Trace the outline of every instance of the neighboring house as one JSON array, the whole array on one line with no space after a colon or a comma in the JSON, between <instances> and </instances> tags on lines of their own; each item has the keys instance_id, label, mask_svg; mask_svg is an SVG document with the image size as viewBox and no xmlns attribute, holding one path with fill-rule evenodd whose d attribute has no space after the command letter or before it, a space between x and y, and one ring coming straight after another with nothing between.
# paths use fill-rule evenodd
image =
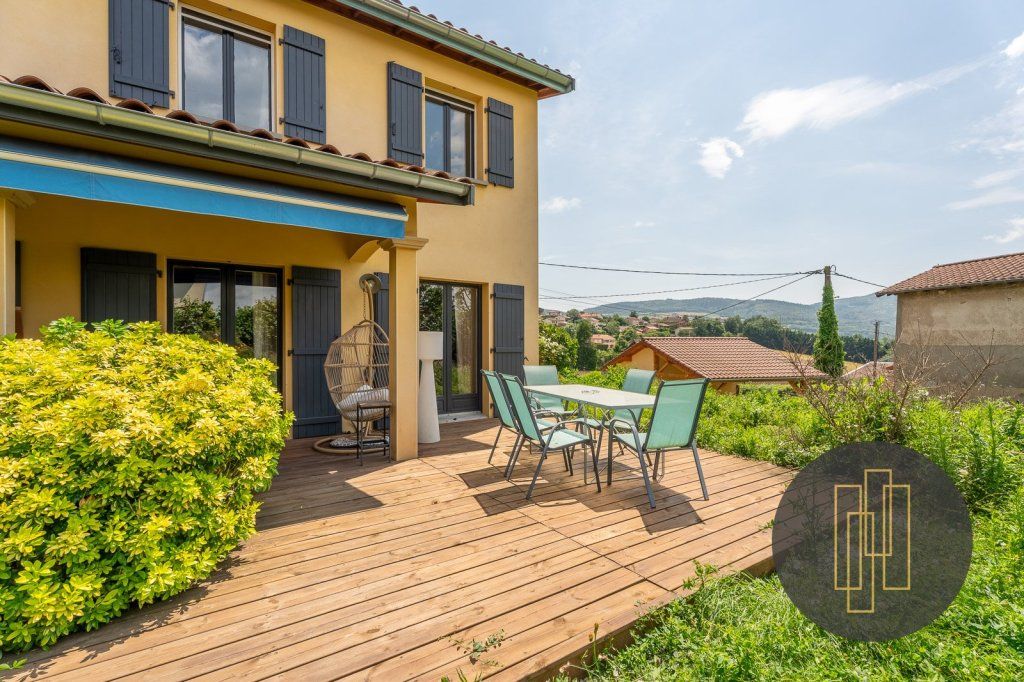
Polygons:
<instances>
[{"instance_id":1,"label":"neighboring house","mask_svg":"<svg viewBox=\"0 0 1024 682\"><path fill-rule=\"evenodd\" d=\"M939 265L880 291L877 295L897 295L897 311L895 361L899 364L924 368L928 382L940 388L947 387L958 391L975 384L973 394L995 396L1021 395L1024 390L1024 252Z\"/></svg>"},{"instance_id":2,"label":"neighboring house","mask_svg":"<svg viewBox=\"0 0 1024 682\"><path fill-rule=\"evenodd\" d=\"M865 363L843 375L841 379L848 380L855 380L865 378L872 380L882 377L886 379L891 378L894 366L893 362L882 361Z\"/></svg>"},{"instance_id":3,"label":"neighboring house","mask_svg":"<svg viewBox=\"0 0 1024 682\"><path fill-rule=\"evenodd\" d=\"M711 387L723 393L738 393L740 383L788 383L798 390L807 379L824 379L825 375L812 367L800 367L777 351L762 346L744 337L645 337L608 362L605 366L622 365L655 371L661 380L700 378L707 378L711 383Z\"/></svg>"},{"instance_id":4,"label":"neighboring house","mask_svg":"<svg viewBox=\"0 0 1024 682\"><path fill-rule=\"evenodd\" d=\"M598 348L607 349L614 347L616 338L608 334L600 333L598 334L593 334L590 339L592 345Z\"/></svg>"},{"instance_id":5,"label":"neighboring house","mask_svg":"<svg viewBox=\"0 0 1024 682\"><path fill-rule=\"evenodd\" d=\"M207 335L277 363L286 408L296 411L295 437L335 433L340 425L325 386L322 366L329 343L365 315L358 279L365 273L380 273L387 288L377 297L374 314L390 335L394 449L398 459L417 455L417 335L421 318L445 333L446 352L438 398L442 413L483 409L479 369L520 372L524 359L537 361L537 100L573 91L573 77L416 10L388 0L50 0L0 4L0 75L0 191L0 333L36 334L40 326L66 314L92 323L106 318L159 321L169 332L181 327L183 311L206 305L217 314Z\"/></svg>"}]
</instances>

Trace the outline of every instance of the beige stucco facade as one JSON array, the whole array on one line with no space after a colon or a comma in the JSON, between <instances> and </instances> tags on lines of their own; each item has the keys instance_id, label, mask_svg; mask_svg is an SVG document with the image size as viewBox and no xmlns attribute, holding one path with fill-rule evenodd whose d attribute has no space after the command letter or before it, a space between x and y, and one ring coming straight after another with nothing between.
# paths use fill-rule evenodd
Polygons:
<instances>
[{"instance_id":1,"label":"beige stucco facade","mask_svg":"<svg viewBox=\"0 0 1024 682\"><path fill-rule=\"evenodd\" d=\"M989 364L974 392L979 395L1000 396L1024 394L1024 284L1017 283L902 293L898 295L896 362L923 366L927 381L941 388L963 388Z\"/></svg>"},{"instance_id":2,"label":"beige stucco facade","mask_svg":"<svg viewBox=\"0 0 1024 682\"><path fill-rule=\"evenodd\" d=\"M406 237L416 237L416 249L354 235L46 195L0 199L0 286L4 331L13 333L14 239L20 245L21 328L32 337L40 326L63 315L81 315L81 248L94 247L152 252L164 273L169 260L205 261L279 268L287 280L294 265L340 269L342 276L342 331L363 318L363 299L356 282L366 272L383 272L391 275L392 334L402 338L392 341L393 389L401 397L395 407L396 454L401 458L416 456L415 415L417 302L416 285L419 280L449 281L479 285L481 366L490 368L493 326L492 296L495 283L524 286L524 356L537 360L538 243L537 134L537 91L300 0L194 0L175 4L170 26L170 89L179 94L180 8L186 5L267 33L273 38L273 132L280 135L284 87L281 39L286 24L324 38L326 45L326 140L344 153L364 152L374 159L385 159L388 147L387 64L392 61L422 72L427 88L458 97L474 107L474 202L469 206L432 204L398 195L334 186L325 182L195 159L0 120L0 134L160 161L396 203L407 211ZM0 0L0 22L7 38L0 42L0 73L11 79L31 73L63 93L83 85L108 98L108 0L53 0L29 5L13 0ZM492 186L483 181L488 156L485 105L490 96L515 107L515 188ZM283 293L282 346L291 348L291 298L286 287ZM167 323L167 276L157 280L157 318ZM285 407L292 408L291 369L286 357L282 366ZM181 107L174 94L169 109Z\"/></svg>"}]
</instances>

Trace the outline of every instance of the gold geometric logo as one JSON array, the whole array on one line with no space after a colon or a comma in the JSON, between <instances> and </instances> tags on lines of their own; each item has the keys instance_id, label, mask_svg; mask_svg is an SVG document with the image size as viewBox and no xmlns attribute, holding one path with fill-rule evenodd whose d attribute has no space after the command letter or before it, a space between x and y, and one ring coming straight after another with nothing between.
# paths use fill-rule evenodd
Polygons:
<instances>
[{"instance_id":1,"label":"gold geometric logo","mask_svg":"<svg viewBox=\"0 0 1024 682\"><path fill-rule=\"evenodd\" d=\"M834 591L846 591L846 613L851 614L871 614L875 612L876 579L880 577L882 591L909 591L911 587L911 522L910 518L911 488L909 484L894 484L892 469L865 468L863 484L835 484L833 494L834 557Z\"/></svg>"}]
</instances>

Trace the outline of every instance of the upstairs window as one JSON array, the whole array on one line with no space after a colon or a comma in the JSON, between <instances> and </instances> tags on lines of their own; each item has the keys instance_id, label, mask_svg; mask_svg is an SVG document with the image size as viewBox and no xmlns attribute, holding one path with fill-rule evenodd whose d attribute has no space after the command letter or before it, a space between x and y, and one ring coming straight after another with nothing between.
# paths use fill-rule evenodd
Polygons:
<instances>
[{"instance_id":1,"label":"upstairs window","mask_svg":"<svg viewBox=\"0 0 1024 682\"><path fill-rule=\"evenodd\" d=\"M474 175L473 152L474 110L470 104L429 91L426 96L425 132L426 136L426 166L431 169L445 171L456 177L470 177Z\"/></svg>"},{"instance_id":2,"label":"upstairs window","mask_svg":"<svg viewBox=\"0 0 1024 682\"><path fill-rule=\"evenodd\" d=\"M202 120L209 121L225 119L246 130L260 128L272 130L271 95L271 38L265 34L191 11L184 11L182 19L181 62L183 108Z\"/></svg>"}]
</instances>

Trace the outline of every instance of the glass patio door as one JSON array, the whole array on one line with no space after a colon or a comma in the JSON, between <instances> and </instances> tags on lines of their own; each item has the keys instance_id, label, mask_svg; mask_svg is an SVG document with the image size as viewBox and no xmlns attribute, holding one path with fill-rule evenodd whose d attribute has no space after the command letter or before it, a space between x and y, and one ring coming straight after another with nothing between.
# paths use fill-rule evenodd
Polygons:
<instances>
[{"instance_id":1,"label":"glass patio door","mask_svg":"<svg viewBox=\"0 0 1024 682\"><path fill-rule=\"evenodd\" d=\"M280 327L281 311L281 272L275 269L201 263L171 262L169 266L170 273L169 310L169 330L176 333L196 334L208 340L232 344L242 357L268 359L280 368L274 378L280 387L281 347Z\"/></svg>"},{"instance_id":2,"label":"glass patio door","mask_svg":"<svg viewBox=\"0 0 1024 682\"><path fill-rule=\"evenodd\" d=\"M437 396L439 413L444 414L479 410L481 405L479 380L481 339L480 328L480 290L478 286L454 283L420 282L420 330L443 332L444 359L435 361L435 391Z\"/></svg>"}]
</instances>

